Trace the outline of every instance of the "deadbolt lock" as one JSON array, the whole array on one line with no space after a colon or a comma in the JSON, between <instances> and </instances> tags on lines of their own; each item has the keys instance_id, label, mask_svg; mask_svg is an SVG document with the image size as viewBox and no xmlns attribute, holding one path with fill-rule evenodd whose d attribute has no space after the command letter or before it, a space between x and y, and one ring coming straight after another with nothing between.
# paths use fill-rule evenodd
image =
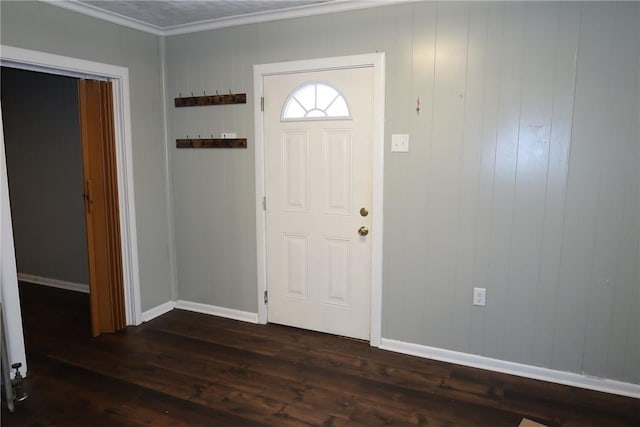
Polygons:
<instances>
[{"instance_id":1,"label":"deadbolt lock","mask_svg":"<svg viewBox=\"0 0 640 427\"><path fill-rule=\"evenodd\" d=\"M367 209L368 208L362 207L359 212L362 217L364 217L368 216L369 212Z\"/></svg>"}]
</instances>

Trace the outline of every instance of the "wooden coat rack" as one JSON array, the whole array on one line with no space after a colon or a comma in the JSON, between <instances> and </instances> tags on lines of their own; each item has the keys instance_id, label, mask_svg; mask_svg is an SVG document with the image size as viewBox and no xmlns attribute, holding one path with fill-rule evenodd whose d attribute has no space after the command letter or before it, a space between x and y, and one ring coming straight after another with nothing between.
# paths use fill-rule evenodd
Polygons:
<instances>
[{"instance_id":1,"label":"wooden coat rack","mask_svg":"<svg viewBox=\"0 0 640 427\"><path fill-rule=\"evenodd\" d=\"M175 107L187 107L217 105L246 104L246 93L230 93L228 94L222 94L185 97L179 97L174 99L174 103ZM247 138L212 138L187 138L181 139L176 139L176 148L247 148Z\"/></svg>"},{"instance_id":2,"label":"wooden coat rack","mask_svg":"<svg viewBox=\"0 0 640 427\"><path fill-rule=\"evenodd\" d=\"M174 103L176 107L186 107L201 106L218 105L241 104L246 104L246 93L230 93L228 94L204 95L200 96L182 97L175 98Z\"/></svg>"},{"instance_id":3,"label":"wooden coat rack","mask_svg":"<svg viewBox=\"0 0 640 427\"><path fill-rule=\"evenodd\" d=\"M247 138L229 138L225 139L215 138L205 138L207 139L199 138L188 138L186 139L176 139L176 147L179 148L247 148Z\"/></svg>"}]
</instances>

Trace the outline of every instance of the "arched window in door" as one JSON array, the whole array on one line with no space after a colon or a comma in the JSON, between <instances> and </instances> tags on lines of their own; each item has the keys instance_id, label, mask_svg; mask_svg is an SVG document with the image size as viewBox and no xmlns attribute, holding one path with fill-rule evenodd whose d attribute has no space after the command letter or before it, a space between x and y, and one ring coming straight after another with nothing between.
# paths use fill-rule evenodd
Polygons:
<instances>
[{"instance_id":1,"label":"arched window in door","mask_svg":"<svg viewBox=\"0 0 640 427\"><path fill-rule=\"evenodd\" d=\"M285 103L283 108L281 117L282 121L321 120L351 119L351 115L347 102L340 92L335 88L325 83L319 82L308 82L296 88L290 95Z\"/></svg>"}]
</instances>

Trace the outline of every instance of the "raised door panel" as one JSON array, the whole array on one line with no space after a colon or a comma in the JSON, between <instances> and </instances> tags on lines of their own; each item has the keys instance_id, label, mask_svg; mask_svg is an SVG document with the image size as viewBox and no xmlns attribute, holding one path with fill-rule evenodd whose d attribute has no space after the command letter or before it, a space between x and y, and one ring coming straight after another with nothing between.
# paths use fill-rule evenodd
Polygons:
<instances>
[{"instance_id":1,"label":"raised door panel","mask_svg":"<svg viewBox=\"0 0 640 427\"><path fill-rule=\"evenodd\" d=\"M345 239L327 238L324 241L323 274L324 302L330 304L345 306L351 306L351 289L352 285L351 274L351 244L350 240Z\"/></svg>"},{"instance_id":2,"label":"raised door panel","mask_svg":"<svg viewBox=\"0 0 640 427\"><path fill-rule=\"evenodd\" d=\"M324 157L323 172L324 180L323 184L324 202L324 213L334 215L351 215L353 194L352 177L353 173L352 162L352 146L351 129L332 129L324 131Z\"/></svg>"},{"instance_id":3,"label":"raised door panel","mask_svg":"<svg viewBox=\"0 0 640 427\"><path fill-rule=\"evenodd\" d=\"M309 236L297 235L285 233L283 240L283 252L284 258L283 279L284 295L288 298L307 300L309 296Z\"/></svg>"},{"instance_id":4,"label":"raised door panel","mask_svg":"<svg viewBox=\"0 0 640 427\"><path fill-rule=\"evenodd\" d=\"M284 130L282 138L282 147L283 169L282 173L284 209L288 211L295 211L300 212L309 211L309 132L302 130Z\"/></svg>"}]
</instances>

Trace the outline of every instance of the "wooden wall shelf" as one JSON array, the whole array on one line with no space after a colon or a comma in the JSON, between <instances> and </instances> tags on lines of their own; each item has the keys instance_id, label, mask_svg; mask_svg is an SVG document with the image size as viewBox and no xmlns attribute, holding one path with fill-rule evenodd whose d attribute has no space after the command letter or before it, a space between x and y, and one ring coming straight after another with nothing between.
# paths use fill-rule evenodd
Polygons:
<instances>
[{"instance_id":1,"label":"wooden wall shelf","mask_svg":"<svg viewBox=\"0 0 640 427\"><path fill-rule=\"evenodd\" d=\"M179 148L247 148L247 138L223 139L199 139L176 139L176 147Z\"/></svg>"},{"instance_id":2,"label":"wooden wall shelf","mask_svg":"<svg viewBox=\"0 0 640 427\"><path fill-rule=\"evenodd\" d=\"M238 93L234 94L230 93L231 94L215 95L209 95L175 98L174 102L176 107L206 106L211 105L245 104L246 104L246 93Z\"/></svg>"}]
</instances>

